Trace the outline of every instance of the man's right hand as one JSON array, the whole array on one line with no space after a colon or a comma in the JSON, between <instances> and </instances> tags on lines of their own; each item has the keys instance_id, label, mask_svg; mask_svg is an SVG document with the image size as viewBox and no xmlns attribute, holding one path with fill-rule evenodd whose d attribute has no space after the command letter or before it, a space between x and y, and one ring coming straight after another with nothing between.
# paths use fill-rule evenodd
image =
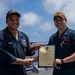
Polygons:
<instances>
[{"instance_id":1,"label":"man's right hand","mask_svg":"<svg viewBox=\"0 0 75 75\"><path fill-rule=\"evenodd\" d=\"M23 66L27 68L28 67L33 63L33 59L31 58L25 58L23 61Z\"/></svg>"},{"instance_id":2,"label":"man's right hand","mask_svg":"<svg viewBox=\"0 0 75 75\"><path fill-rule=\"evenodd\" d=\"M23 59L17 58L16 61L15 61L11 64L15 64L22 65L25 67L29 67L33 62L33 59L31 58L27 58Z\"/></svg>"}]
</instances>

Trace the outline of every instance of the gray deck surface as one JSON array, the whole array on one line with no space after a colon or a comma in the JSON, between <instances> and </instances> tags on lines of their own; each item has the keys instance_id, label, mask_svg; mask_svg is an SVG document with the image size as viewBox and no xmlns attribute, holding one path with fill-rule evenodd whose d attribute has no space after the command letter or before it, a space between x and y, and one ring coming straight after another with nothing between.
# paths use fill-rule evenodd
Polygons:
<instances>
[{"instance_id":1,"label":"gray deck surface","mask_svg":"<svg viewBox=\"0 0 75 75\"><path fill-rule=\"evenodd\" d=\"M34 72L31 70L32 71L27 71L27 75L52 75L53 68L49 68L48 70L41 73L42 72L38 73Z\"/></svg>"}]
</instances>

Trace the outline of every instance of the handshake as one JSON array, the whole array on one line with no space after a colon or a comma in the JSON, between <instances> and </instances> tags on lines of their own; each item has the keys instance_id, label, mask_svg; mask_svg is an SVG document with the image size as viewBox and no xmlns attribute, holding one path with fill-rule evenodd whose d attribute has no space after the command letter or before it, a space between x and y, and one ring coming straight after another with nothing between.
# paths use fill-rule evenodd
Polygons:
<instances>
[{"instance_id":1,"label":"handshake","mask_svg":"<svg viewBox=\"0 0 75 75\"><path fill-rule=\"evenodd\" d=\"M22 65L26 68L29 67L32 63L38 61L38 56L37 56L33 58L27 58L23 59L17 58L15 62L11 63L14 64Z\"/></svg>"},{"instance_id":2,"label":"handshake","mask_svg":"<svg viewBox=\"0 0 75 75\"><path fill-rule=\"evenodd\" d=\"M28 67L33 63L33 58L26 58L25 60L24 58L23 66L27 68Z\"/></svg>"}]
</instances>

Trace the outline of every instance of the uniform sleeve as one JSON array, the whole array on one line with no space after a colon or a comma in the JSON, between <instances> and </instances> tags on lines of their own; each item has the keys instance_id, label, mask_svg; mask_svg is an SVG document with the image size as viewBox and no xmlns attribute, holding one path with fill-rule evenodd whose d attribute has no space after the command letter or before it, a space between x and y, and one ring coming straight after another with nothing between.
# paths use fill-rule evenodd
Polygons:
<instances>
[{"instance_id":1,"label":"uniform sleeve","mask_svg":"<svg viewBox=\"0 0 75 75\"><path fill-rule=\"evenodd\" d=\"M52 35L49 39L48 45L53 45L53 43L54 35Z\"/></svg>"},{"instance_id":2,"label":"uniform sleeve","mask_svg":"<svg viewBox=\"0 0 75 75\"><path fill-rule=\"evenodd\" d=\"M5 40L3 36L1 34L0 37L0 61L1 63L10 64L16 60L16 57L9 53L6 48Z\"/></svg>"},{"instance_id":3,"label":"uniform sleeve","mask_svg":"<svg viewBox=\"0 0 75 75\"><path fill-rule=\"evenodd\" d=\"M7 52L0 48L0 62L3 63L10 64L16 60L16 57L15 57L11 54L8 52Z\"/></svg>"},{"instance_id":4,"label":"uniform sleeve","mask_svg":"<svg viewBox=\"0 0 75 75\"><path fill-rule=\"evenodd\" d=\"M31 49L28 37L27 38L27 47L26 54L27 56L31 56L35 54L34 52L32 55L31 51L32 53L32 49Z\"/></svg>"},{"instance_id":5,"label":"uniform sleeve","mask_svg":"<svg viewBox=\"0 0 75 75\"><path fill-rule=\"evenodd\" d=\"M51 42L51 39L49 39L48 44L49 46Z\"/></svg>"},{"instance_id":6,"label":"uniform sleeve","mask_svg":"<svg viewBox=\"0 0 75 75\"><path fill-rule=\"evenodd\" d=\"M71 42L71 47L73 52L75 52L75 31L71 33L71 38L70 36Z\"/></svg>"},{"instance_id":7,"label":"uniform sleeve","mask_svg":"<svg viewBox=\"0 0 75 75\"><path fill-rule=\"evenodd\" d=\"M32 55L32 50L30 46L29 39L27 35L25 33L25 36L27 44L26 55L27 56L31 56L35 54L35 51Z\"/></svg>"}]
</instances>

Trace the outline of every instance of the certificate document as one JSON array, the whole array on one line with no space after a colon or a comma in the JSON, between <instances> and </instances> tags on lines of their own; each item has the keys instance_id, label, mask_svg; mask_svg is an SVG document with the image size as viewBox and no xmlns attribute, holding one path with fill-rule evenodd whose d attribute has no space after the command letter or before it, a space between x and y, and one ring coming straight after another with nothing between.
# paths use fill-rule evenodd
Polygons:
<instances>
[{"instance_id":1,"label":"certificate document","mask_svg":"<svg viewBox=\"0 0 75 75\"><path fill-rule=\"evenodd\" d=\"M42 46L39 50L39 61L38 66L41 67L48 67L53 66L53 62L55 57L55 46L54 45L51 45L47 46Z\"/></svg>"}]
</instances>

